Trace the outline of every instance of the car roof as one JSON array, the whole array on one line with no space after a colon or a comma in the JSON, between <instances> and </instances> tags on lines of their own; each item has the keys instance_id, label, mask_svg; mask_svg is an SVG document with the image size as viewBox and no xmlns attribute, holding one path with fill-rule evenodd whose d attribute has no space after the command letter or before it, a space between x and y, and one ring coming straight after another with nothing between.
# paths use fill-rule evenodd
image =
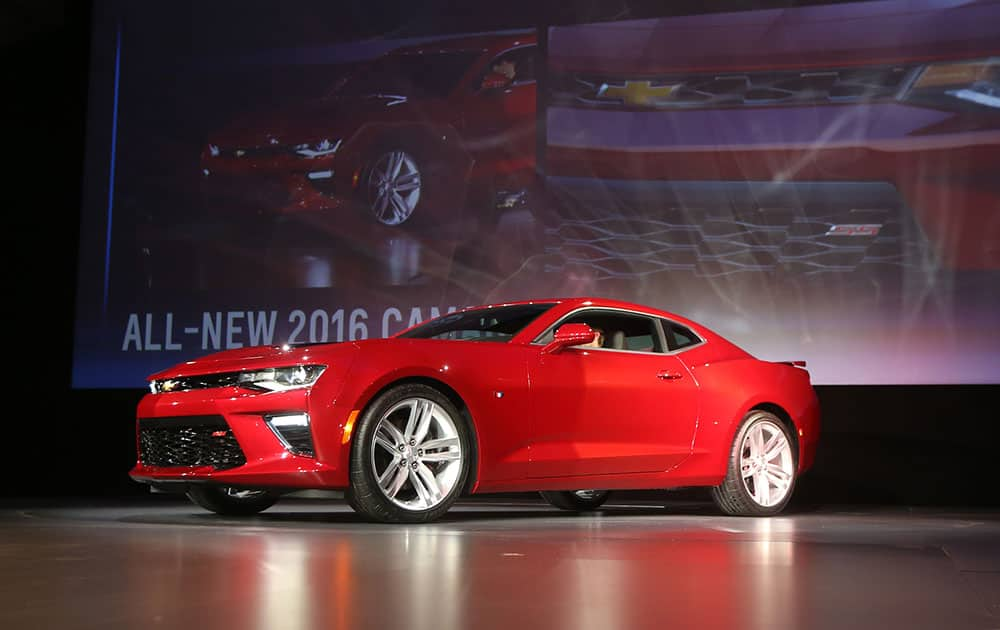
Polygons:
<instances>
[{"instance_id":1,"label":"car roof","mask_svg":"<svg viewBox=\"0 0 1000 630\"><path fill-rule=\"evenodd\" d=\"M392 55L421 54L444 52L474 51L497 53L512 47L536 43L536 35L534 30L520 30L495 33L447 37L412 45L403 46L386 53Z\"/></svg>"},{"instance_id":2,"label":"car roof","mask_svg":"<svg viewBox=\"0 0 1000 630\"><path fill-rule=\"evenodd\" d=\"M579 307L595 307L612 308L637 311L668 318L683 324L693 324L700 328L706 327L677 314L655 307L638 303L593 296L574 296L570 297L543 298L495 303L472 306L462 310L473 310L481 308L494 308L504 306L551 303L562 305L567 310L574 310Z\"/></svg>"},{"instance_id":3,"label":"car roof","mask_svg":"<svg viewBox=\"0 0 1000 630\"><path fill-rule=\"evenodd\" d=\"M465 307L440 316L444 317L453 314L483 309L522 305L541 304L552 304L559 311L558 319L582 307L605 308L633 311L655 317L662 317L691 329L707 342L726 345L743 352L744 350L724 337L705 324L657 307L638 303L595 296L574 296L564 297L541 298L485 303ZM527 339L533 339L545 329L533 322L515 336ZM401 331L393 336L398 337L410 330L426 323L425 321Z\"/></svg>"},{"instance_id":4,"label":"car roof","mask_svg":"<svg viewBox=\"0 0 1000 630\"><path fill-rule=\"evenodd\" d=\"M476 305L460 309L456 312L498 307L534 304L555 304L558 311L558 319L582 307L619 309L664 318L691 329L705 340L714 343L724 343L741 350L705 324L663 309L644 304L595 296L572 296L509 301ZM534 321L517 335L532 339L538 334L542 332L544 327L539 327Z\"/></svg>"}]
</instances>

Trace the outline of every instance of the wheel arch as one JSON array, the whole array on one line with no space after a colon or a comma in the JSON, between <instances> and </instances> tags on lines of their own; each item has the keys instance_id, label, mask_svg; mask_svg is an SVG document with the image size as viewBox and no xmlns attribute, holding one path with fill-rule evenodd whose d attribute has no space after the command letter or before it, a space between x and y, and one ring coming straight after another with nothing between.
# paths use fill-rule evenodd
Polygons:
<instances>
[{"instance_id":1,"label":"wheel arch","mask_svg":"<svg viewBox=\"0 0 1000 630\"><path fill-rule=\"evenodd\" d=\"M763 411L768 412L776 416L785 426L789 431L792 436L792 444L796 465L798 464L800 447L799 442L799 431L791 415L783 407L776 403L770 402L760 402L749 408L743 417L755 411ZM733 437L735 438L735 432Z\"/></svg>"},{"instance_id":2,"label":"wheel arch","mask_svg":"<svg viewBox=\"0 0 1000 630\"><path fill-rule=\"evenodd\" d=\"M726 459L727 471L721 483L709 489L714 502L724 513L737 516L769 516L780 512L791 498L795 483L796 473L793 471L783 490L784 494L777 502L762 504L752 495L743 478L741 458L743 445L739 443L744 439L746 427L758 420L767 420L771 417L776 418L793 437L789 443L792 453L792 469L799 469L799 436L792 417L782 405L768 401L758 401L746 406L741 416L735 422Z\"/></svg>"},{"instance_id":3,"label":"wheel arch","mask_svg":"<svg viewBox=\"0 0 1000 630\"><path fill-rule=\"evenodd\" d=\"M755 411L764 411L775 415L793 436L792 443L793 452L798 464L800 449L800 439L798 429L791 414L787 410L785 406L767 398L755 398L745 401L734 409L729 406L722 417L726 419L713 431L710 422L708 431L700 430L696 433L695 440L706 457L702 462L706 473L715 476L724 476L730 451L734 444L741 426L746 418Z\"/></svg>"},{"instance_id":4,"label":"wheel arch","mask_svg":"<svg viewBox=\"0 0 1000 630\"><path fill-rule=\"evenodd\" d=\"M479 476L479 435L470 410L462 396L451 386L443 381L432 377L420 375L410 375L401 377L391 380L372 392L361 409L359 415L363 415L382 394L398 386L410 384L421 384L434 388L449 400L459 410L462 420L466 425L471 435L471 458L468 475L461 494L468 495L474 487ZM355 449L356 433L351 434L349 451Z\"/></svg>"},{"instance_id":5,"label":"wheel arch","mask_svg":"<svg viewBox=\"0 0 1000 630\"><path fill-rule=\"evenodd\" d=\"M460 132L452 125L447 123L426 123L406 121L407 122L392 122L366 123L351 136L342 149L343 153L352 157L349 167L351 173L360 176L369 165L367 163L377 152L397 146L407 146L411 148L419 148L422 153L430 151L457 161L462 162L463 173L467 175L471 169L474 161L462 145ZM352 176L351 192L356 195L359 191Z\"/></svg>"},{"instance_id":6,"label":"wheel arch","mask_svg":"<svg viewBox=\"0 0 1000 630\"><path fill-rule=\"evenodd\" d=\"M420 174L420 196L412 215L393 225L413 222L426 228L444 223L449 224L461 217L468 200L472 171L475 161L466 149L458 130L450 123L430 120L425 122L410 121L372 122L359 129L343 148L346 156L347 197L364 212L371 214L371 201L366 183L372 168L378 157L388 151L403 150L412 157Z\"/></svg>"}]
</instances>

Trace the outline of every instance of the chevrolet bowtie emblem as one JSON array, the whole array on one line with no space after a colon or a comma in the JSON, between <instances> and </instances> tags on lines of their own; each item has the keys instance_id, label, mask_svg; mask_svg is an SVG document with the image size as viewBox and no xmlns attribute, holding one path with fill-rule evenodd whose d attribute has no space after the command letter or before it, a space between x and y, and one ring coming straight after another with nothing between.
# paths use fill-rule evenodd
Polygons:
<instances>
[{"instance_id":1,"label":"chevrolet bowtie emblem","mask_svg":"<svg viewBox=\"0 0 1000 630\"><path fill-rule=\"evenodd\" d=\"M622 85L602 84L596 94L597 99L620 100L626 105L637 106L649 106L656 105L659 101L669 100L680 84L664 85L652 85L652 81L627 81Z\"/></svg>"}]
</instances>

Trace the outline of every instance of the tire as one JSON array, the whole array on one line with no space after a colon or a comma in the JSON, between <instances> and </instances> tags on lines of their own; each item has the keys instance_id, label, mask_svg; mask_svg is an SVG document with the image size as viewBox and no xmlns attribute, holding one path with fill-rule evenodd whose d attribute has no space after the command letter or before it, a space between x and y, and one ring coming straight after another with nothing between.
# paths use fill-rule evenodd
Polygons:
<instances>
[{"instance_id":1,"label":"tire","mask_svg":"<svg viewBox=\"0 0 1000 630\"><path fill-rule=\"evenodd\" d=\"M610 495L610 491L604 490L578 490L574 491L545 491L539 492L544 500L554 507L568 511L579 512L596 510L606 502Z\"/></svg>"},{"instance_id":2,"label":"tire","mask_svg":"<svg viewBox=\"0 0 1000 630\"><path fill-rule=\"evenodd\" d=\"M404 384L392 388L378 396L363 413L352 446L350 464L350 487L347 493L348 504L366 519L390 523L417 523L434 521L445 514L465 488L473 456L470 426L455 405L437 389L424 384Z\"/></svg>"},{"instance_id":3,"label":"tire","mask_svg":"<svg viewBox=\"0 0 1000 630\"><path fill-rule=\"evenodd\" d=\"M711 488L711 495L718 508L726 514L741 516L768 516L780 513L785 507L793 494L797 473L797 461L794 437L784 423L774 414L764 411L752 411L743 420L731 447L726 477L721 485Z\"/></svg>"},{"instance_id":4,"label":"tire","mask_svg":"<svg viewBox=\"0 0 1000 630\"><path fill-rule=\"evenodd\" d=\"M278 494L264 490L251 490L218 486L203 486L199 485L190 488L186 494L189 499L198 506L221 515L234 516L247 516L259 513L274 505L279 498Z\"/></svg>"}]
</instances>

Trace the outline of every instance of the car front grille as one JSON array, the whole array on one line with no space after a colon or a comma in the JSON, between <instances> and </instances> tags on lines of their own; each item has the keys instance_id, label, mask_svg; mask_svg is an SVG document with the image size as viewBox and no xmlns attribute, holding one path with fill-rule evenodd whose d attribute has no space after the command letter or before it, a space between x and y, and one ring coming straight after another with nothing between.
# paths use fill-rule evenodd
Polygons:
<instances>
[{"instance_id":1,"label":"car front grille","mask_svg":"<svg viewBox=\"0 0 1000 630\"><path fill-rule=\"evenodd\" d=\"M562 188L559 178L550 178L550 189L562 205L561 221L547 230L547 249L550 271L584 270L597 279L652 277L661 273L688 271L705 278L752 272L761 272L805 276L828 273L860 273L872 275L918 273L930 263L926 238L890 185L860 183L821 185L819 194L810 199L806 189L788 187L792 194L763 203L735 202L727 199L725 183L696 185L700 198L688 194L686 199L677 189L649 193L649 199L639 199L608 188L609 182L589 182L587 188ZM634 188L655 187L659 183L635 182Z\"/></svg>"},{"instance_id":2,"label":"car front grille","mask_svg":"<svg viewBox=\"0 0 1000 630\"><path fill-rule=\"evenodd\" d=\"M250 211L267 213L279 210L289 202L292 193L289 182L283 177L266 173L228 173L221 170L217 171L210 168L209 173L202 178L200 191L203 201L215 211L229 209L246 214Z\"/></svg>"},{"instance_id":3,"label":"car front grille","mask_svg":"<svg viewBox=\"0 0 1000 630\"><path fill-rule=\"evenodd\" d=\"M646 108L655 109L844 103L894 98L919 68L915 66L884 66L862 68L696 74L675 74L640 76L559 73L551 77L550 100L552 105L579 105L607 108Z\"/></svg>"},{"instance_id":4,"label":"car front grille","mask_svg":"<svg viewBox=\"0 0 1000 630\"><path fill-rule=\"evenodd\" d=\"M219 156L232 159L267 159L284 156L295 156L296 147L289 145L267 145L263 146L251 146L245 147L223 148L219 148Z\"/></svg>"},{"instance_id":5,"label":"car front grille","mask_svg":"<svg viewBox=\"0 0 1000 630\"><path fill-rule=\"evenodd\" d=\"M153 381L153 393L173 392L215 388L236 387L240 384L239 379L242 372L225 372L227 373L209 374L158 380Z\"/></svg>"},{"instance_id":6,"label":"car front grille","mask_svg":"<svg viewBox=\"0 0 1000 630\"><path fill-rule=\"evenodd\" d=\"M151 466L210 466L218 470L234 468L246 463L245 455L230 428L221 416L183 416L159 418L139 418L139 438L140 460L143 464Z\"/></svg>"}]
</instances>

